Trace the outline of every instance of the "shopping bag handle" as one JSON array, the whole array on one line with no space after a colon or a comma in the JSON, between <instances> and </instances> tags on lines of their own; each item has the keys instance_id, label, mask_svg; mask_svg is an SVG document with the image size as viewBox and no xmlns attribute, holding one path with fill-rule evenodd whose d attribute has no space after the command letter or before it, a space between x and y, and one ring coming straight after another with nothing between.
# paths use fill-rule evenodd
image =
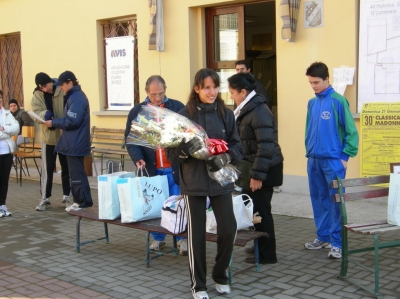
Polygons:
<instances>
[{"instance_id":1,"label":"shopping bag handle","mask_svg":"<svg viewBox=\"0 0 400 299\"><path fill-rule=\"evenodd\" d=\"M114 168L113 161L109 160L107 164L107 170L110 169L110 163L112 167L111 168L111 173L114 173ZM123 171L122 170L122 165L120 161L119 166L119 172Z\"/></svg>"},{"instance_id":2,"label":"shopping bag handle","mask_svg":"<svg viewBox=\"0 0 400 299\"><path fill-rule=\"evenodd\" d=\"M110 163L111 165L111 172L112 174L114 169L113 168L113 163L110 159L107 164L107 172L110 168Z\"/></svg>"},{"instance_id":3,"label":"shopping bag handle","mask_svg":"<svg viewBox=\"0 0 400 299\"><path fill-rule=\"evenodd\" d=\"M142 176L143 176L143 168L137 168L137 171L136 176ZM148 172L146 168L144 167L145 172L146 172L148 177L150 177ZM139 169L140 171L140 175L139 174Z\"/></svg>"},{"instance_id":4,"label":"shopping bag handle","mask_svg":"<svg viewBox=\"0 0 400 299\"><path fill-rule=\"evenodd\" d=\"M243 201L245 205L249 202L253 203L252 202L252 199L249 195L245 194L241 194ZM248 198L243 198L243 196L245 196Z\"/></svg>"}]
</instances>

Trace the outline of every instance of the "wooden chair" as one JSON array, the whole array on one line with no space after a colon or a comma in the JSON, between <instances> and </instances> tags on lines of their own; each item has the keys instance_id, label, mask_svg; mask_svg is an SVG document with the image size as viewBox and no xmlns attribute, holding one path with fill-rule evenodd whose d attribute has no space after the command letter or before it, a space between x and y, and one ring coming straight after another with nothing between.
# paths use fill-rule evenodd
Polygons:
<instances>
[{"instance_id":1,"label":"wooden chair","mask_svg":"<svg viewBox=\"0 0 400 299\"><path fill-rule=\"evenodd\" d=\"M23 150L18 150L13 153L16 159L16 172L18 168L18 162L19 164L19 179L21 187L22 185L22 175L23 167L22 163L25 162L25 167L27 171L28 176L30 176L28 167L26 159L33 159L37 169L39 176L41 176L41 172L35 159L41 159L41 153L36 150L35 143L35 126L22 126L22 137L26 140L30 141L25 143L18 148ZM17 175L18 177L18 172Z\"/></svg>"},{"instance_id":2,"label":"wooden chair","mask_svg":"<svg viewBox=\"0 0 400 299\"><path fill-rule=\"evenodd\" d=\"M18 169L15 156L13 158L13 168L14 168L16 173L17 183L19 182L18 175ZM17 149L17 141L18 135L13 135L12 137L12 141L16 144L15 145ZM24 171L24 175L26 175L25 172L25 170L22 171Z\"/></svg>"}]
</instances>

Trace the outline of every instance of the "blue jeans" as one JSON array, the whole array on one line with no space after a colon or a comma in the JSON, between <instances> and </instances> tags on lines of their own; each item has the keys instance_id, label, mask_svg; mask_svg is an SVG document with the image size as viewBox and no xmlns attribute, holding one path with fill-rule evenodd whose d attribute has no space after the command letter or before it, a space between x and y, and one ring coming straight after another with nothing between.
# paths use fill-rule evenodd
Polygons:
<instances>
[{"instance_id":1,"label":"blue jeans","mask_svg":"<svg viewBox=\"0 0 400 299\"><path fill-rule=\"evenodd\" d=\"M157 169L157 175L166 175L168 180L169 190L169 196L176 195L180 195L180 189L179 185L176 184L173 178L172 170L171 166L170 168ZM164 241L165 239L166 234L154 232L151 232L151 233L153 240L158 241ZM182 239L185 239L185 237L178 236L176 237L177 241L178 241Z\"/></svg>"}]
</instances>

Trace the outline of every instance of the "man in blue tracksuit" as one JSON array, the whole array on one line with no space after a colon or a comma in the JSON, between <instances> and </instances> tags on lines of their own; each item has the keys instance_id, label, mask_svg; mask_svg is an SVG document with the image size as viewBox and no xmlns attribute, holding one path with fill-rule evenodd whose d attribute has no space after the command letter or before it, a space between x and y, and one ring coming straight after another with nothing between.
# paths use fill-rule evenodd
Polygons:
<instances>
[{"instance_id":1,"label":"man in blue tracksuit","mask_svg":"<svg viewBox=\"0 0 400 299\"><path fill-rule=\"evenodd\" d=\"M89 156L91 152L90 143L90 111L88 99L81 89L77 79L71 71L66 71L59 75L57 83L64 94L64 99L65 105L63 118L58 118L46 121L45 125L49 127L54 127L62 130L62 134L55 148L55 151L67 156L67 160L71 185L71 192L73 196L74 203L66 208L67 211L90 207L93 205L88 179L84 169L84 157Z\"/></svg>"},{"instance_id":2,"label":"man in blue tracksuit","mask_svg":"<svg viewBox=\"0 0 400 299\"><path fill-rule=\"evenodd\" d=\"M347 100L335 91L329 83L329 72L327 66L321 62L315 62L307 69L306 74L316 96L308 102L305 143L308 161L307 166L310 194L316 228L316 239L312 242L305 243L306 248L312 250L327 248L331 249L328 254L329 258L342 258L341 227L339 204L335 203L333 198L335 191L330 185L332 180L338 177L345 178L348 158L356 156L358 149L358 133Z\"/></svg>"}]
</instances>

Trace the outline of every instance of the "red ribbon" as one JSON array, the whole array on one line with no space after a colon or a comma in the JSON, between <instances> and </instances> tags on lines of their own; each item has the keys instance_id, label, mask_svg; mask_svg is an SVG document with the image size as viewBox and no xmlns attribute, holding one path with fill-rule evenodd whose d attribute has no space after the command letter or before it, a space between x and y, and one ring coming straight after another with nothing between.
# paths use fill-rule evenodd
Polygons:
<instances>
[{"instance_id":1,"label":"red ribbon","mask_svg":"<svg viewBox=\"0 0 400 299\"><path fill-rule=\"evenodd\" d=\"M228 149L227 144L228 143L221 139L209 139L208 145L208 149L211 155L215 155L225 153Z\"/></svg>"}]
</instances>

